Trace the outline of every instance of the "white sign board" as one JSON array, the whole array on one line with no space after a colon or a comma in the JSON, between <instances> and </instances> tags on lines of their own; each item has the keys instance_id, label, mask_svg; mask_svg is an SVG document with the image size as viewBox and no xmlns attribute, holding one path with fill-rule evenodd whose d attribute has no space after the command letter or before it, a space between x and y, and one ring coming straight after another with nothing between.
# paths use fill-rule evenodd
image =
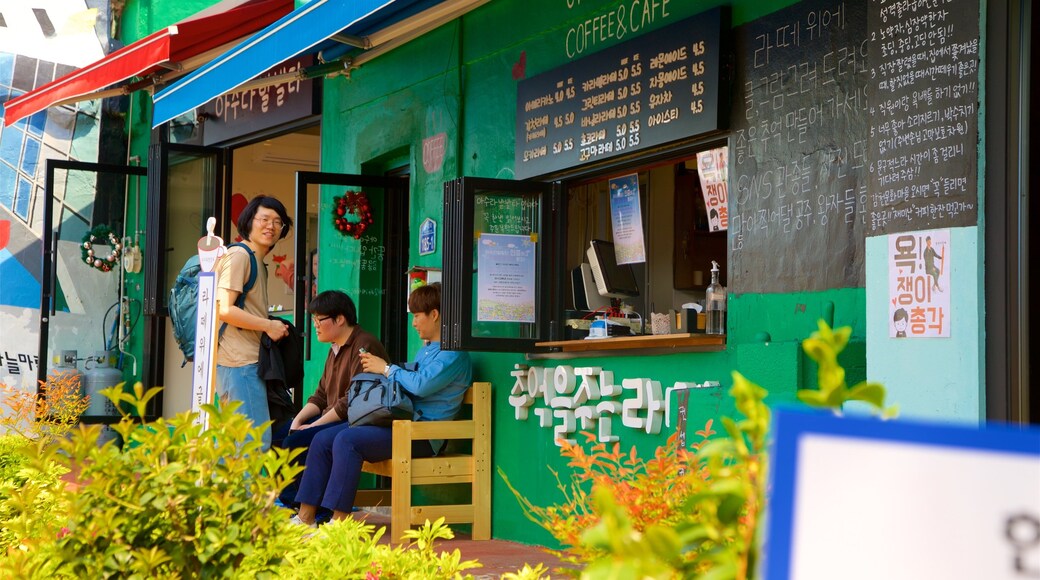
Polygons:
<instances>
[{"instance_id":1,"label":"white sign board","mask_svg":"<svg viewBox=\"0 0 1040 580\"><path fill-rule=\"evenodd\" d=\"M192 412L199 413L196 419L196 424L201 423L204 428L208 428L208 416L201 412L201 405L213 402L214 362L216 353L215 342L217 325L216 312L216 275L212 272L201 272L198 276L198 306L195 343L195 353L193 361Z\"/></svg>"},{"instance_id":2,"label":"white sign board","mask_svg":"<svg viewBox=\"0 0 1040 580\"><path fill-rule=\"evenodd\" d=\"M207 219L207 235L200 239L197 245L201 273L197 275L198 286L196 331L192 378L192 412L198 413L195 420L195 424L202 424L204 428L208 428L208 416L201 412L201 405L213 403L213 389L215 368L216 344L218 337L217 303L216 298L216 275L214 271L218 260L227 252L222 238L213 234L216 223L215 218L211 217Z\"/></svg>"},{"instance_id":3,"label":"white sign board","mask_svg":"<svg viewBox=\"0 0 1040 580\"><path fill-rule=\"evenodd\" d=\"M1040 577L1040 431L990 427L980 429L855 418L838 418L831 415L781 411L776 414L765 570L768 580L877 580L961 579L1018 580Z\"/></svg>"}]
</instances>

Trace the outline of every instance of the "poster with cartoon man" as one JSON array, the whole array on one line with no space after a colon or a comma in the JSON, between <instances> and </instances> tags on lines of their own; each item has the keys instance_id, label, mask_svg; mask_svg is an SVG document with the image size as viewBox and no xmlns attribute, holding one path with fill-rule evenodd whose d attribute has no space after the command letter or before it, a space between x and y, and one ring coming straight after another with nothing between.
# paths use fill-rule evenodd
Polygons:
<instances>
[{"instance_id":1,"label":"poster with cartoon man","mask_svg":"<svg viewBox=\"0 0 1040 580\"><path fill-rule=\"evenodd\" d=\"M888 236L889 260L889 337L894 338L929 338L950 336L950 229L894 234Z\"/></svg>"}]
</instances>

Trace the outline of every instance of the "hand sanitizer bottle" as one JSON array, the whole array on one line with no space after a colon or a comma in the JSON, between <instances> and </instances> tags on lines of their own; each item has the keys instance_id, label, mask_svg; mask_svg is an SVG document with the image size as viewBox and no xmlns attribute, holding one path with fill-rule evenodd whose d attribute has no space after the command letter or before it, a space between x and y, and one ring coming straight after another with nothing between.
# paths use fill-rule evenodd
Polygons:
<instances>
[{"instance_id":1,"label":"hand sanitizer bottle","mask_svg":"<svg viewBox=\"0 0 1040 580\"><path fill-rule=\"evenodd\" d=\"M711 282L705 292L706 327L705 332L711 335L726 335L726 321L727 299L726 288L719 283L719 270L717 262L712 261Z\"/></svg>"}]
</instances>

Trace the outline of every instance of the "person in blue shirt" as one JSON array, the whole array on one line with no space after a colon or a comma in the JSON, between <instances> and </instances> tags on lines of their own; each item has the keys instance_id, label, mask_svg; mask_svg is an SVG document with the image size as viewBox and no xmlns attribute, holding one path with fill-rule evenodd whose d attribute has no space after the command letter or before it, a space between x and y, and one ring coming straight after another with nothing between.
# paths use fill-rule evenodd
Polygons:
<instances>
[{"instance_id":1,"label":"person in blue shirt","mask_svg":"<svg viewBox=\"0 0 1040 580\"><path fill-rule=\"evenodd\" d=\"M464 395L472 381L472 370L468 352L441 351L440 285L432 284L414 289L409 297L408 304L413 316L412 324L421 339L427 343L416 355L414 371L392 364L371 353L361 354L364 372L379 373L393 379L414 396L414 411L418 421L453 420L460 411ZM299 513L292 518L294 522L313 527L319 506L333 510L333 519L345 519L352 511L364 461L379 462L392 457L392 427L364 426L352 427L344 423L317 433L311 444L296 500L300 505ZM413 458L435 456L443 450L444 441L416 441L413 445Z\"/></svg>"}]
</instances>

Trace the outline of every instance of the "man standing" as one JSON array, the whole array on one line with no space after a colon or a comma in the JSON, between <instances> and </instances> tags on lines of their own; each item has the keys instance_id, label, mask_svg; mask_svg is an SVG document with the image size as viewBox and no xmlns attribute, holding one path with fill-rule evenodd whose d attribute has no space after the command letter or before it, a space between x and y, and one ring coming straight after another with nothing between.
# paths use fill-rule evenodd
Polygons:
<instances>
[{"instance_id":1,"label":"man standing","mask_svg":"<svg viewBox=\"0 0 1040 580\"><path fill-rule=\"evenodd\" d=\"M939 284L939 278L941 274L940 269L936 264L936 260L942 261L943 257L939 256L932 246L931 237L927 236L925 240L926 244L926 248L924 252L925 269L927 274L932 277L932 285L935 290L942 292L942 289Z\"/></svg>"},{"instance_id":2,"label":"man standing","mask_svg":"<svg viewBox=\"0 0 1040 580\"><path fill-rule=\"evenodd\" d=\"M265 333L275 342L288 335L288 329L282 321L268 318L267 268L264 259L277 243L287 235L292 223L283 204L275 198L261 195L252 199L242 211L236 225L245 245L232 245L217 266L218 320L225 325L218 341L216 394L223 405L231 401L241 401L239 411L257 425L270 421L266 384L258 373L258 369L261 335ZM263 449L270 448L271 432L269 427L263 433ZM254 284L246 291L246 286L251 278ZM238 301L245 291L244 300Z\"/></svg>"}]
</instances>

